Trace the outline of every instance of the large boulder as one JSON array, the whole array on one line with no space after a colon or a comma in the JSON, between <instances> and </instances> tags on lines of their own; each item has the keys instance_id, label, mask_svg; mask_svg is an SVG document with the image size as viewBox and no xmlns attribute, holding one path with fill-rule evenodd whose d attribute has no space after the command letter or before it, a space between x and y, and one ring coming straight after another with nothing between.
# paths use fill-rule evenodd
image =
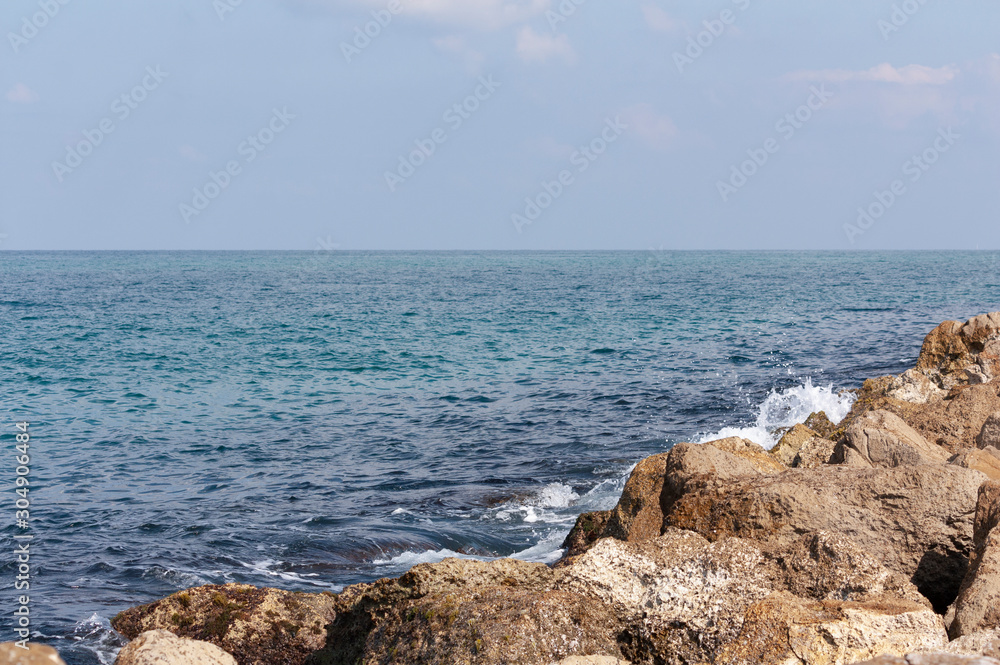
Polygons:
<instances>
[{"instance_id":1,"label":"large boulder","mask_svg":"<svg viewBox=\"0 0 1000 665\"><path fill-rule=\"evenodd\" d=\"M143 633L123 648L115 661L115 665L237 665L237 661L231 655L214 645L206 642L181 638L166 630L155 630Z\"/></svg>"},{"instance_id":2,"label":"large boulder","mask_svg":"<svg viewBox=\"0 0 1000 665\"><path fill-rule=\"evenodd\" d=\"M929 441L942 446L952 452L957 452L963 449L977 447L977 441L990 416L1000 409L1000 380L995 380L989 384L958 386L951 391L941 400L914 408L905 414L900 414L912 427L918 431Z\"/></svg>"},{"instance_id":3,"label":"large boulder","mask_svg":"<svg viewBox=\"0 0 1000 665\"><path fill-rule=\"evenodd\" d=\"M903 465L915 465L930 462L945 462L949 456L948 452L939 446L927 442L922 436L893 413L883 410L876 410L865 413L847 427L844 438L837 444L832 463L870 467L895 467Z\"/></svg>"},{"instance_id":4,"label":"large boulder","mask_svg":"<svg viewBox=\"0 0 1000 665\"><path fill-rule=\"evenodd\" d=\"M984 656L1000 660L1000 627L987 630L979 631L964 635L952 641L940 651L955 654L977 656Z\"/></svg>"},{"instance_id":5,"label":"large boulder","mask_svg":"<svg viewBox=\"0 0 1000 665\"><path fill-rule=\"evenodd\" d=\"M1000 376L1000 313L978 315L963 324L957 321L948 321L941 324L926 337L915 369L946 391L957 385L986 383Z\"/></svg>"},{"instance_id":6,"label":"large boulder","mask_svg":"<svg viewBox=\"0 0 1000 665\"><path fill-rule=\"evenodd\" d=\"M362 661L369 665L406 665L412 663L431 665L451 665L456 663L546 665L567 657L601 655L619 659L622 655L616 639L621 624L608 608L591 598L564 591L533 592L499 587L487 587L482 589L435 594L394 606L380 624L368 637Z\"/></svg>"},{"instance_id":7,"label":"large boulder","mask_svg":"<svg viewBox=\"0 0 1000 665\"><path fill-rule=\"evenodd\" d=\"M991 447L996 448L1000 448L1000 412L994 412L985 420L976 439L977 448L984 449Z\"/></svg>"},{"instance_id":8,"label":"large boulder","mask_svg":"<svg viewBox=\"0 0 1000 665\"><path fill-rule=\"evenodd\" d=\"M787 547L774 548L733 537L713 543L690 531L670 529L662 537L639 543L628 543L612 539L602 540L563 571L556 587L598 599L610 606L626 625L620 641L626 657L635 662L664 662L695 663L712 661L723 647L738 637L748 608L776 592L793 593L812 600L867 601L888 597L931 612L929 604L910 583L892 574L879 561L844 537L823 533L803 536Z\"/></svg>"},{"instance_id":9,"label":"large boulder","mask_svg":"<svg viewBox=\"0 0 1000 665\"><path fill-rule=\"evenodd\" d=\"M817 433L805 425L801 424L797 424L782 436L782 437L776 445L769 451L772 456L786 466L790 467L794 466L794 462L799 452L808 441L819 436Z\"/></svg>"},{"instance_id":10,"label":"large boulder","mask_svg":"<svg viewBox=\"0 0 1000 665\"><path fill-rule=\"evenodd\" d=\"M955 604L955 617L950 628L951 637L959 637L987 629L1000 628L1000 528L1000 483L992 481L981 485L976 512L974 538L974 549L971 556L968 571Z\"/></svg>"},{"instance_id":11,"label":"large boulder","mask_svg":"<svg viewBox=\"0 0 1000 665\"><path fill-rule=\"evenodd\" d=\"M557 565L565 565L575 557L585 552L603 535L611 515L611 511L595 511L579 515L573 527L561 546L565 551L563 557Z\"/></svg>"},{"instance_id":12,"label":"large boulder","mask_svg":"<svg viewBox=\"0 0 1000 665\"><path fill-rule=\"evenodd\" d=\"M990 447L985 449L965 449L950 459L950 463L961 467L978 471L982 473L991 480L1000 481L1000 449Z\"/></svg>"},{"instance_id":13,"label":"large boulder","mask_svg":"<svg viewBox=\"0 0 1000 665\"><path fill-rule=\"evenodd\" d=\"M354 665L364 655L369 636L387 620L393 620L395 610L407 603L429 596L441 596L488 588L501 588L513 592L544 593L552 587L556 573L543 564L507 559L486 562L471 560L446 559L442 562L431 564L419 564L397 579L384 579L371 583L354 585L346 588L336 598L336 619L326 627L327 639L325 647L312 655L307 662L326 665Z\"/></svg>"},{"instance_id":14,"label":"large boulder","mask_svg":"<svg viewBox=\"0 0 1000 665\"><path fill-rule=\"evenodd\" d=\"M794 468L802 468L806 469L819 467L830 463L834 455L836 448L836 443L830 439L818 437L813 437L804 443L797 453L791 465L790 466Z\"/></svg>"},{"instance_id":15,"label":"large boulder","mask_svg":"<svg viewBox=\"0 0 1000 665\"><path fill-rule=\"evenodd\" d=\"M639 462L631 474L601 536L632 542L647 540L661 534L664 516L663 507L686 490L708 478L731 479L781 472L786 467L768 454L762 447L748 440L734 437L702 444L679 443L670 452L652 456ZM678 450L684 451L683 455L674 454Z\"/></svg>"},{"instance_id":16,"label":"large boulder","mask_svg":"<svg viewBox=\"0 0 1000 665\"><path fill-rule=\"evenodd\" d=\"M1000 661L987 657L954 654L941 651L929 652L907 654L906 657L886 655L856 663L853 665L1000 665Z\"/></svg>"},{"instance_id":17,"label":"large boulder","mask_svg":"<svg viewBox=\"0 0 1000 665\"><path fill-rule=\"evenodd\" d=\"M178 636L211 643L232 654L240 664L262 662L303 663L308 655L324 646L327 638L326 626L335 618L335 596L329 593L315 594L298 593L238 584L202 586L186 590L150 604L123 611L113 618L112 627L133 641L143 633L154 630L166 630Z\"/></svg>"},{"instance_id":18,"label":"large boulder","mask_svg":"<svg viewBox=\"0 0 1000 665\"><path fill-rule=\"evenodd\" d=\"M941 612L953 601L966 571L972 547L972 526L979 486L987 478L978 472L943 463L889 468L860 468L829 466L806 470L793 469L777 475L707 480L682 493L666 506L664 526L693 530L713 541L729 536L789 544L803 533L824 531L843 534L880 559L892 571L912 580ZM689 450L674 448L667 467L683 466L681 458L691 454Z\"/></svg>"},{"instance_id":19,"label":"large boulder","mask_svg":"<svg viewBox=\"0 0 1000 665\"><path fill-rule=\"evenodd\" d=\"M748 665L753 664L810 665L846 663L885 654L902 655L916 650L939 647L947 644L947 637L941 617L925 606L908 601L887 599L865 602L835 601L810 601L779 593L754 604L748 611L739 636L725 648L715 661L715 665Z\"/></svg>"},{"instance_id":20,"label":"large boulder","mask_svg":"<svg viewBox=\"0 0 1000 665\"><path fill-rule=\"evenodd\" d=\"M36 643L28 643L26 650L13 642L0 643L0 665L66 665L56 650L49 646Z\"/></svg>"}]
</instances>

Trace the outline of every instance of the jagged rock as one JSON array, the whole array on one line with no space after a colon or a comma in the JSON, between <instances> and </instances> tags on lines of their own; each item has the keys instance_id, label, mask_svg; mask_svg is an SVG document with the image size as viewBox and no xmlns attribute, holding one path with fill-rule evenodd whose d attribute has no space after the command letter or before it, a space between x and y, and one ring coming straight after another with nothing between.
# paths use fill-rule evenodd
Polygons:
<instances>
[{"instance_id":1,"label":"jagged rock","mask_svg":"<svg viewBox=\"0 0 1000 665\"><path fill-rule=\"evenodd\" d=\"M797 424L784 434L777 444L769 451L772 456L786 466L792 467L795 459L798 453L805 444L813 438L819 436L816 432L804 425Z\"/></svg>"},{"instance_id":2,"label":"jagged rock","mask_svg":"<svg viewBox=\"0 0 1000 665\"><path fill-rule=\"evenodd\" d=\"M948 642L942 618L926 607L903 600L886 599L861 603L838 601L810 601L779 593L753 605L748 611L739 636L724 648L719 657L714 661L716 665L772 664L777 665L812 665L844 663L885 654L903 654L919 649L940 647Z\"/></svg>"},{"instance_id":3,"label":"jagged rock","mask_svg":"<svg viewBox=\"0 0 1000 665\"><path fill-rule=\"evenodd\" d=\"M804 443L800 450L797 453L791 465L794 468L816 468L823 465L829 464L834 454L837 444L832 440L818 437L814 437Z\"/></svg>"},{"instance_id":4,"label":"jagged rock","mask_svg":"<svg viewBox=\"0 0 1000 665\"><path fill-rule=\"evenodd\" d=\"M1000 483L992 481L983 484L979 491L975 520L974 547L966 576L955 604L955 617L949 629L951 636L956 638L979 631L1000 627L1000 528Z\"/></svg>"},{"instance_id":5,"label":"jagged rock","mask_svg":"<svg viewBox=\"0 0 1000 665\"><path fill-rule=\"evenodd\" d=\"M211 643L233 655L239 663L269 662L302 663L309 654L321 648L326 642L326 627L335 617L335 598L333 594L305 594L238 584L201 586L176 593L164 599L119 613L112 621L112 627L130 639L135 639L144 632L160 629L169 631L178 636Z\"/></svg>"},{"instance_id":6,"label":"jagged rock","mask_svg":"<svg viewBox=\"0 0 1000 665\"><path fill-rule=\"evenodd\" d=\"M28 649L26 650L18 646L13 642L0 643L0 665L66 665L55 649L46 645L35 643L28 643Z\"/></svg>"},{"instance_id":7,"label":"jagged rock","mask_svg":"<svg viewBox=\"0 0 1000 665\"><path fill-rule=\"evenodd\" d=\"M612 511L602 537L613 537L622 540L644 540L659 535L662 524L662 509L660 505L666 473L667 452L646 458L639 462L630 474L618 503Z\"/></svg>"},{"instance_id":8,"label":"jagged rock","mask_svg":"<svg viewBox=\"0 0 1000 665\"><path fill-rule=\"evenodd\" d=\"M858 663L853 665L1000 665L1000 661L991 658L962 655L940 652L910 654L904 657L885 655Z\"/></svg>"},{"instance_id":9,"label":"jagged rock","mask_svg":"<svg viewBox=\"0 0 1000 665\"><path fill-rule=\"evenodd\" d=\"M1000 409L1000 380L989 384L955 387L943 400L915 408L902 417L929 441L942 446L954 453L966 448L977 448L977 439L989 417Z\"/></svg>"},{"instance_id":10,"label":"jagged rock","mask_svg":"<svg viewBox=\"0 0 1000 665\"><path fill-rule=\"evenodd\" d=\"M881 409L864 413L847 427L844 438L837 443L831 463L869 467L895 467L903 465L915 465L930 462L945 462L949 456L947 451L939 446L927 442L922 436L893 413Z\"/></svg>"},{"instance_id":11,"label":"jagged rock","mask_svg":"<svg viewBox=\"0 0 1000 665\"><path fill-rule=\"evenodd\" d=\"M989 447L1000 448L1000 412L993 412L984 423L976 439L977 448L984 449Z\"/></svg>"},{"instance_id":12,"label":"jagged rock","mask_svg":"<svg viewBox=\"0 0 1000 665\"><path fill-rule=\"evenodd\" d=\"M956 321L948 321L941 324L926 337L915 369L925 375L942 389L949 390L957 385L986 383L1000 376L1000 313L978 315L963 324Z\"/></svg>"},{"instance_id":13,"label":"jagged rock","mask_svg":"<svg viewBox=\"0 0 1000 665\"><path fill-rule=\"evenodd\" d=\"M730 437L724 439L708 442L702 445L710 446L716 448L748 462L758 473L769 474L781 472L786 469L786 465L776 460L761 446L749 440L737 437Z\"/></svg>"},{"instance_id":14,"label":"jagged rock","mask_svg":"<svg viewBox=\"0 0 1000 665\"><path fill-rule=\"evenodd\" d=\"M661 533L663 524L663 503L683 492L689 483L697 484L703 478L737 478L777 472L785 469L784 465L769 456L763 448L750 441L734 437L702 444L678 443L670 452L652 456L641 461L632 472L601 536L633 542L654 538ZM682 456L674 451L684 451ZM672 466L668 465L668 459L672 460Z\"/></svg>"},{"instance_id":15,"label":"jagged rock","mask_svg":"<svg viewBox=\"0 0 1000 665\"><path fill-rule=\"evenodd\" d=\"M471 560L446 559L442 562L431 564L419 564L398 579L383 579L372 583L354 585L346 588L336 597L336 618L327 628L328 637L325 647L311 656L307 662L319 665L355 665L362 656L369 636L401 604L430 595L439 595L486 588L499 588L537 593L549 590L557 574L543 564L507 559L486 562Z\"/></svg>"},{"instance_id":16,"label":"jagged rock","mask_svg":"<svg viewBox=\"0 0 1000 665\"><path fill-rule=\"evenodd\" d=\"M965 573L972 546L972 518L980 484L986 479L983 474L951 465L932 464L885 469L826 466L810 470L792 469L777 475L715 480L708 479L666 504L665 525L696 531L712 541L732 535L762 542L774 541L789 544L802 533L825 531L848 535L855 543L886 563L887 568L913 581L923 594L942 612L954 599ZM688 451L675 449L671 454L683 455ZM667 467L676 465L672 458Z\"/></svg>"},{"instance_id":17,"label":"jagged rock","mask_svg":"<svg viewBox=\"0 0 1000 665\"><path fill-rule=\"evenodd\" d=\"M808 416L804 423L806 427L815 432L821 437L827 438L837 429L837 425L830 421L825 411L813 412Z\"/></svg>"},{"instance_id":18,"label":"jagged rock","mask_svg":"<svg viewBox=\"0 0 1000 665\"><path fill-rule=\"evenodd\" d=\"M564 565L569 560L587 551L603 533L611 516L611 511L597 511L581 514L577 519L575 524L561 546L565 552L559 564Z\"/></svg>"},{"instance_id":19,"label":"jagged rock","mask_svg":"<svg viewBox=\"0 0 1000 665\"><path fill-rule=\"evenodd\" d=\"M627 661L608 656L570 656L552 665L631 665Z\"/></svg>"},{"instance_id":20,"label":"jagged rock","mask_svg":"<svg viewBox=\"0 0 1000 665\"><path fill-rule=\"evenodd\" d=\"M603 655L618 658L622 655L616 641L621 624L607 607L591 598L564 591L532 592L488 586L480 590L435 594L394 606L375 630L369 635L362 660L368 665L403 665L413 663L432 665L451 665L456 663L546 665L569 656Z\"/></svg>"},{"instance_id":21,"label":"jagged rock","mask_svg":"<svg viewBox=\"0 0 1000 665\"><path fill-rule=\"evenodd\" d=\"M1000 481L1000 449L990 447L985 449L968 449L964 450L950 459L949 463L966 468L982 472L991 480Z\"/></svg>"},{"instance_id":22,"label":"jagged rock","mask_svg":"<svg viewBox=\"0 0 1000 665\"><path fill-rule=\"evenodd\" d=\"M888 595L930 611L929 604L910 583L895 576L873 557L846 538L827 533L805 535L784 548L773 548L734 537L713 543L692 532L670 528L662 537L639 543L627 543L612 539L603 539L564 570L556 587L598 598L610 605L626 624L623 652L632 662L708 662L739 634L747 608L777 591L795 592L811 599L868 600Z\"/></svg>"},{"instance_id":23,"label":"jagged rock","mask_svg":"<svg viewBox=\"0 0 1000 665\"><path fill-rule=\"evenodd\" d=\"M769 556L777 561L783 573L782 588L799 597L817 600L861 601L886 596L891 596L929 607L929 603L912 583L886 568L883 562L842 534L822 531L801 536L786 548L770 549Z\"/></svg>"},{"instance_id":24,"label":"jagged rock","mask_svg":"<svg viewBox=\"0 0 1000 665\"><path fill-rule=\"evenodd\" d=\"M941 388L924 374L914 369L910 369L893 379L887 388L887 395L899 400L919 404L924 404L941 399L946 395L947 391Z\"/></svg>"},{"instance_id":25,"label":"jagged rock","mask_svg":"<svg viewBox=\"0 0 1000 665\"><path fill-rule=\"evenodd\" d=\"M237 661L229 654L218 647L207 642L181 638L166 630L154 630L143 633L123 648L115 661L115 665L236 665Z\"/></svg>"},{"instance_id":26,"label":"jagged rock","mask_svg":"<svg viewBox=\"0 0 1000 665\"><path fill-rule=\"evenodd\" d=\"M983 656L1000 659L1000 627L987 630L979 631L955 639L942 649L943 652L964 655Z\"/></svg>"}]
</instances>

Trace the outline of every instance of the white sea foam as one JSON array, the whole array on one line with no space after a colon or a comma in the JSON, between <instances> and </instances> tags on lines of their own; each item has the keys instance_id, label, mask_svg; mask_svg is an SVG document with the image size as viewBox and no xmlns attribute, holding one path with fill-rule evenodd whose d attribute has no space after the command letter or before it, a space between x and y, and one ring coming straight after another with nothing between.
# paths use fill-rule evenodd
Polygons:
<instances>
[{"instance_id":1,"label":"white sea foam","mask_svg":"<svg viewBox=\"0 0 1000 665\"><path fill-rule=\"evenodd\" d=\"M317 574L299 574L275 568L284 565L284 562L271 559L265 559L260 561L252 563L239 562L245 567L258 574L271 577L275 577L287 581L292 581L330 589L334 590L338 592L344 588L340 585L335 585L309 578L315 578L320 576Z\"/></svg>"},{"instance_id":2,"label":"white sea foam","mask_svg":"<svg viewBox=\"0 0 1000 665\"><path fill-rule=\"evenodd\" d=\"M386 566L396 569L408 569L415 565L425 563L437 563L447 558L452 558L482 560L489 560L489 558L462 554L446 548L435 551L431 550L419 551L407 551L387 559L377 559L372 562L376 565Z\"/></svg>"},{"instance_id":3,"label":"white sea foam","mask_svg":"<svg viewBox=\"0 0 1000 665\"><path fill-rule=\"evenodd\" d=\"M802 422L812 413L824 410L828 418L833 422L838 422L846 416L854 401L856 395L847 392L837 393L832 386L814 386L811 379L806 379L805 384L780 391L773 390L759 406L755 421L752 425L741 427L725 427L715 432L701 435L696 442L703 443L728 437L740 437L748 439L768 449L776 445L780 437L776 435L776 430L789 427Z\"/></svg>"}]
</instances>

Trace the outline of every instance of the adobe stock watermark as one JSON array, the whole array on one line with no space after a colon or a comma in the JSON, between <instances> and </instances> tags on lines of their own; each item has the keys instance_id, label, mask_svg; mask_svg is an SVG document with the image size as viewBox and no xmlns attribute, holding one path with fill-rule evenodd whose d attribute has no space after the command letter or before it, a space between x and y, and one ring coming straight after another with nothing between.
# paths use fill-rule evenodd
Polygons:
<instances>
[{"instance_id":1,"label":"adobe stock watermark","mask_svg":"<svg viewBox=\"0 0 1000 665\"><path fill-rule=\"evenodd\" d=\"M224 22L228 14L235 12L237 8L243 4L243 0L213 0L213 7L220 21Z\"/></svg>"},{"instance_id":2,"label":"adobe stock watermark","mask_svg":"<svg viewBox=\"0 0 1000 665\"><path fill-rule=\"evenodd\" d=\"M385 171L384 178L390 192L395 192L398 186L414 175L418 169L430 159L440 146L448 140L449 134L458 131L472 116L480 108L482 103L490 99L502 85L490 76L478 78L479 84L472 93L463 100L446 109L441 119L448 124L449 130L439 127L430 132L429 137L414 140L415 148L406 155L399 155L396 171Z\"/></svg>"},{"instance_id":3,"label":"adobe stock watermark","mask_svg":"<svg viewBox=\"0 0 1000 665\"><path fill-rule=\"evenodd\" d=\"M557 32L559 24L567 22L570 17L574 15L578 7L586 3L587 0L561 0L555 10L550 9L546 10L545 16L553 33Z\"/></svg>"},{"instance_id":4,"label":"adobe stock watermark","mask_svg":"<svg viewBox=\"0 0 1000 665\"><path fill-rule=\"evenodd\" d=\"M688 43L683 52L677 50L672 54L679 73L683 74L686 67L691 65L703 55L724 33L727 27L736 23L739 14L728 8L721 11L716 18L704 20L702 24L704 28L696 34L688 37ZM746 11L751 5L751 0L732 0L733 4L742 12Z\"/></svg>"},{"instance_id":5,"label":"adobe stock watermark","mask_svg":"<svg viewBox=\"0 0 1000 665\"><path fill-rule=\"evenodd\" d=\"M90 156L117 127L115 120L123 122L149 97L150 93L157 89L170 74L157 67L147 66L145 75L138 84L115 100L110 106L110 110L114 117L106 117L99 121L95 129L83 130L83 139L72 146L66 146L66 155L63 161L54 161L51 166L59 183L63 182L66 176L82 165L85 159Z\"/></svg>"},{"instance_id":6,"label":"adobe stock watermark","mask_svg":"<svg viewBox=\"0 0 1000 665\"><path fill-rule=\"evenodd\" d=\"M893 4L891 13L888 19L879 19L877 25L883 37L884 41L888 41L892 35L900 30L909 23L910 19L914 16L927 4L928 0L905 0L899 4Z\"/></svg>"},{"instance_id":7,"label":"adobe stock watermark","mask_svg":"<svg viewBox=\"0 0 1000 665\"><path fill-rule=\"evenodd\" d=\"M576 182L573 169L564 169L558 173L553 181L542 180L541 191L532 197L526 197L524 212L511 214L512 223L519 234L523 232L523 227L533 223ZM628 127L617 116L613 119L606 119L605 125L600 134L584 146L579 146L570 156L570 165L576 167L576 174L582 174L607 151L610 145L616 142Z\"/></svg>"},{"instance_id":8,"label":"adobe stock watermark","mask_svg":"<svg viewBox=\"0 0 1000 665\"><path fill-rule=\"evenodd\" d=\"M749 158L738 165L732 165L728 181L718 180L716 185L723 202L728 202L729 198L745 186L769 160L771 156L779 152L782 143L774 136L764 140L762 147L748 149L746 152ZM775 130L784 142L788 142L813 118L815 113L823 108L834 95L826 89L825 84L820 84L819 88L811 85L809 98L793 112L786 114L775 123Z\"/></svg>"},{"instance_id":9,"label":"adobe stock watermark","mask_svg":"<svg viewBox=\"0 0 1000 665\"><path fill-rule=\"evenodd\" d=\"M354 37L351 43L341 42L340 47L346 61L351 64L353 58L360 55L376 39L381 35L383 30L391 24L395 16L401 13L403 7L400 0L390 0L385 8L371 11L373 20L369 21L363 26L355 26L354 31Z\"/></svg>"},{"instance_id":10,"label":"adobe stock watermark","mask_svg":"<svg viewBox=\"0 0 1000 665\"><path fill-rule=\"evenodd\" d=\"M228 161L222 171L209 171L209 179L203 186L194 188L190 203L179 203L179 212L185 223L190 223L191 218L199 215L232 184L233 179L243 173L243 165L252 163L275 139L277 135L285 131L295 116L288 111L287 106L280 109L274 108L269 122L256 133L249 136L237 146L237 153L244 160L233 159Z\"/></svg>"},{"instance_id":11,"label":"adobe stock watermark","mask_svg":"<svg viewBox=\"0 0 1000 665\"><path fill-rule=\"evenodd\" d=\"M15 54L19 53L22 47L27 46L32 39L38 35L40 30L47 26L52 19L60 12L62 7L68 5L71 0L39 0L37 4L41 10L29 16L22 17L21 29L17 32L8 32L8 39Z\"/></svg>"},{"instance_id":12,"label":"adobe stock watermark","mask_svg":"<svg viewBox=\"0 0 1000 665\"><path fill-rule=\"evenodd\" d=\"M866 232L893 207L898 200L908 192L907 182L916 183L939 160L942 155L950 150L961 136L950 128L940 130L931 145L918 155L914 155L903 164L901 168L905 180L901 178L892 181L886 190L876 190L873 195L874 200L865 207L858 207L858 218L854 224L845 223L843 228L850 243L855 244L857 238Z\"/></svg>"}]
</instances>

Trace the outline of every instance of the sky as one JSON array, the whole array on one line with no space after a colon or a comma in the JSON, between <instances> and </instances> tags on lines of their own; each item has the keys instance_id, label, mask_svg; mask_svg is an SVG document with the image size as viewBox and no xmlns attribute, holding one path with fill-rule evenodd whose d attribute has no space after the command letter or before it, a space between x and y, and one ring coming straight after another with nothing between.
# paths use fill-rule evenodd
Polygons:
<instances>
[{"instance_id":1,"label":"sky","mask_svg":"<svg viewBox=\"0 0 1000 665\"><path fill-rule=\"evenodd\" d=\"M592 0L5 0L0 7L0 137L0 250L238 250L997 249L1000 244L1000 3L962 0L736 0L603 2Z\"/></svg>"}]
</instances>

